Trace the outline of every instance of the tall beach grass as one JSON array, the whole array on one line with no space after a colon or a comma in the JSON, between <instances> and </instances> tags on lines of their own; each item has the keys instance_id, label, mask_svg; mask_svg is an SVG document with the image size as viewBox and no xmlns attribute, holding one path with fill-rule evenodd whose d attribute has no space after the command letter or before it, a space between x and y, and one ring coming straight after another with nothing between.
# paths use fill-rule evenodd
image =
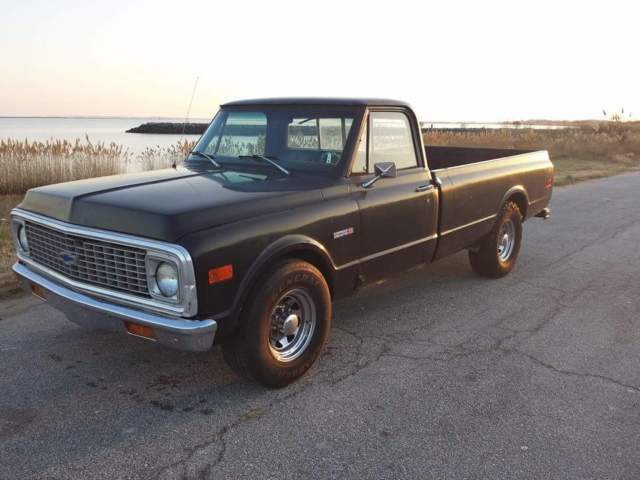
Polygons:
<instances>
[{"instance_id":1,"label":"tall beach grass","mask_svg":"<svg viewBox=\"0 0 640 480\"><path fill-rule=\"evenodd\" d=\"M89 137L73 141L52 139L43 142L26 140L0 139L0 195L21 194L34 187L88 178L98 177L139 170L151 170L169 167L175 163L181 161L193 147L195 142L183 139L168 147L149 147L135 155L121 145L114 143L91 142Z\"/></svg>"},{"instance_id":2,"label":"tall beach grass","mask_svg":"<svg viewBox=\"0 0 640 480\"><path fill-rule=\"evenodd\" d=\"M136 159L139 163L139 167L143 170L154 170L168 168L184 159L188 153L192 151L195 145L196 141L184 140L178 140L177 143L168 147L148 147L136 156Z\"/></svg>"},{"instance_id":3,"label":"tall beach grass","mask_svg":"<svg viewBox=\"0 0 640 480\"><path fill-rule=\"evenodd\" d=\"M0 195L23 193L30 188L55 183L119 173L125 169L129 153L124 147L116 144L93 143L87 138L83 141L79 139L73 141L52 139L43 142L23 140L4 139L0 140L0 167L2 171L0 178Z\"/></svg>"}]
</instances>

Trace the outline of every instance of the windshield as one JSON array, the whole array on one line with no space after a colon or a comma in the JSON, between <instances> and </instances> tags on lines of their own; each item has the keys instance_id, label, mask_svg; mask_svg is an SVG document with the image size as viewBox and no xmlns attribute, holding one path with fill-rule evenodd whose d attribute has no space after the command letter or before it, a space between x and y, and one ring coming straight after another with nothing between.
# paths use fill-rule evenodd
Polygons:
<instances>
[{"instance_id":1,"label":"windshield","mask_svg":"<svg viewBox=\"0 0 640 480\"><path fill-rule=\"evenodd\" d=\"M249 164L263 168L275 168L267 162L254 158L261 155L289 170L301 170L325 172L335 171L342 162L354 131L354 122L360 116L356 107L326 106L287 106L283 105L220 110L209 127L195 147L193 152L200 152L210 156L223 166L230 164ZM187 159L191 162L209 162L202 155L192 154Z\"/></svg>"}]
</instances>

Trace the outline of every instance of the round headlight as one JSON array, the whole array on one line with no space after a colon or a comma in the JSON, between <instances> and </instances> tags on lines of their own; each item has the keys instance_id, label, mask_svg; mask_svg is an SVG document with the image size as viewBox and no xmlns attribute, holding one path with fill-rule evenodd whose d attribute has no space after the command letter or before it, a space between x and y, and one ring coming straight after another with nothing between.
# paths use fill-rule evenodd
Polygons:
<instances>
[{"instance_id":1,"label":"round headlight","mask_svg":"<svg viewBox=\"0 0 640 480\"><path fill-rule=\"evenodd\" d=\"M26 232L26 230L24 226L20 226L18 230L18 241L20 246L22 250L26 252L29 248L28 243Z\"/></svg>"},{"instance_id":2,"label":"round headlight","mask_svg":"<svg viewBox=\"0 0 640 480\"><path fill-rule=\"evenodd\" d=\"M161 293L166 297L172 297L176 295L178 291L178 273L174 265L164 262L158 265L156 272L156 283Z\"/></svg>"}]
</instances>

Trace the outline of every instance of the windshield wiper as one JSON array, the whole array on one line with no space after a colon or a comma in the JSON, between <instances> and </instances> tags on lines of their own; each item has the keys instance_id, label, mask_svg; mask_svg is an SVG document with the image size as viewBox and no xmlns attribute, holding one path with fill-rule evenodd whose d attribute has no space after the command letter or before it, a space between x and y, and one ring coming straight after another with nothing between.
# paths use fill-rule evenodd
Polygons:
<instances>
[{"instance_id":1,"label":"windshield wiper","mask_svg":"<svg viewBox=\"0 0 640 480\"><path fill-rule=\"evenodd\" d=\"M261 160L268 163L276 168L283 173L288 176L292 173L273 160L263 155L254 154L252 155L241 155L237 158L251 158L257 160Z\"/></svg>"},{"instance_id":2,"label":"windshield wiper","mask_svg":"<svg viewBox=\"0 0 640 480\"><path fill-rule=\"evenodd\" d=\"M200 151L195 150L190 152L190 154L202 157L208 160L217 168L222 168L222 165L216 161L214 157L210 155Z\"/></svg>"}]
</instances>

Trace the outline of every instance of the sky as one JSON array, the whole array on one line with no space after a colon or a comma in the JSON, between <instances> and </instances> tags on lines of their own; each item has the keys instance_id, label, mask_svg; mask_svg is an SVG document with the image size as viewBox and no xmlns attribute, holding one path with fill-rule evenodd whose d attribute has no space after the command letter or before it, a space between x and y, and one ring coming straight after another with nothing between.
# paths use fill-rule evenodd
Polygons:
<instances>
[{"instance_id":1,"label":"sky","mask_svg":"<svg viewBox=\"0 0 640 480\"><path fill-rule=\"evenodd\" d=\"M258 1L129 1L111 0L107 2L0 0L0 116L146 116L185 117L197 78L190 118L211 118L223 102L235 99L274 96L347 96L397 98L411 103L423 121L496 121L538 118L561 119L602 118L602 110L630 112L640 119L640 7L633 1L435 1Z\"/></svg>"}]
</instances>

